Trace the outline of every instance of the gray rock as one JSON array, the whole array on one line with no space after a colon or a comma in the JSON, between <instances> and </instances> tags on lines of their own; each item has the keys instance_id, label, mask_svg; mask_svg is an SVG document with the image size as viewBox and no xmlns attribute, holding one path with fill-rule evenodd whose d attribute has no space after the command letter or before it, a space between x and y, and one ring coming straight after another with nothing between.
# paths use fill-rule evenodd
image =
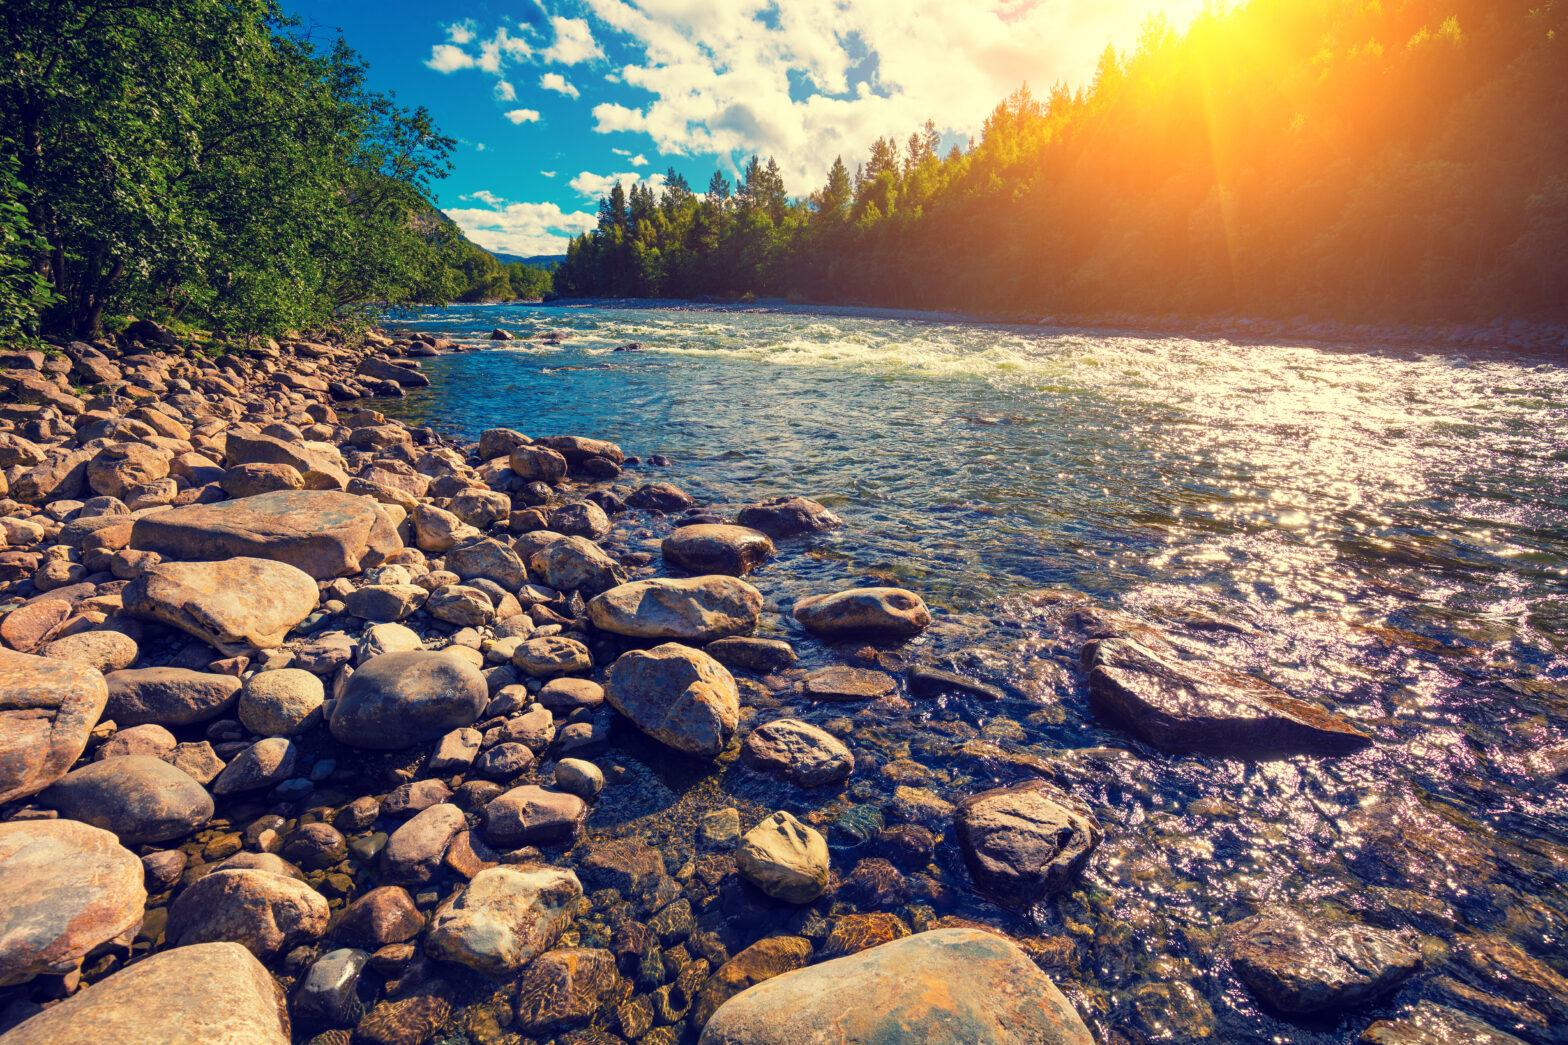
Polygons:
<instances>
[{"instance_id":1,"label":"gray rock","mask_svg":"<svg viewBox=\"0 0 1568 1045\"><path fill-rule=\"evenodd\" d=\"M713 575L680 580L648 579L617 586L594 597L587 606L594 625L604 631L635 638L680 640L699 644L755 629L763 599L755 587L734 577Z\"/></svg>"},{"instance_id":2,"label":"gray rock","mask_svg":"<svg viewBox=\"0 0 1568 1045\"><path fill-rule=\"evenodd\" d=\"M424 609L434 618L463 627L481 627L492 622L495 616L495 609L489 597L482 591L474 587L465 585L444 585L432 591Z\"/></svg>"},{"instance_id":3,"label":"gray rock","mask_svg":"<svg viewBox=\"0 0 1568 1045\"><path fill-rule=\"evenodd\" d=\"M955 816L958 840L966 863L978 886L1009 905L1026 908L1071 884L1103 836L1099 824L1082 802L1040 780L1012 788L993 789L968 797L958 805Z\"/></svg>"},{"instance_id":4,"label":"gray rock","mask_svg":"<svg viewBox=\"0 0 1568 1045\"><path fill-rule=\"evenodd\" d=\"M464 581L481 578L493 581L507 591L515 591L528 581L527 573L521 557L511 548L494 539L484 539L451 549L445 557L445 567Z\"/></svg>"},{"instance_id":5,"label":"gray rock","mask_svg":"<svg viewBox=\"0 0 1568 1045\"><path fill-rule=\"evenodd\" d=\"M559 591L580 591L586 596L596 595L625 582L626 576L624 569L595 544L586 538L562 536L529 554L527 563L530 576Z\"/></svg>"},{"instance_id":6,"label":"gray rock","mask_svg":"<svg viewBox=\"0 0 1568 1045\"><path fill-rule=\"evenodd\" d=\"M795 663L796 655L789 643L783 640L759 638L752 636L731 636L706 644L704 651L728 667L741 669L761 674L767 674L785 669Z\"/></svg>"},{"instance_id":7,"label":"gray rock","mask_svg":"<svg viewBox=\"0 0 1568 1045\"><path fill-rule=\"evenodd\" d=\"M455 728L472 725L488 703L488 689L479 669L443 652L415 651L382 654L362 663L349 680L333 709L329 728L336 739L352 746L382 750L399 750L434 740Z\"/></svg>"},{"instance_id":8,"label":"gray rock","mask_svg":"<svg viewBox=\"0 0 1568 1045\"><path fill-rule=\"evenodd\" d=\"M853 756L844 744L823 730L797 719L778 719L757 727L748 735L742 748L741 757L748 765L785 778L801 787L817 787L847 779L853 769Z\"/></svg>"},{"instance_id":9,"label":"gray rock","mask_svg":"<svg viewBox=\"0 0 1568 1045\"><path fill-rule=\"evenodd\" d=\"M466 888L440 906L432 917L426 947L432 955L491 974L514 972L554 945L570 921L573 902L583 894L581 886L573 872L550 867L529 869L503 865L478 871Z\"/></svg>"},{"instance_id":10,"label":"gray rock","mask_svg":"<svg viewBox=\"0 0 1568 1045\"><path fill-rule=\"evenodd\" d=\"M230 713L237 705L242 684L236 676L169 667L151 667L116 671L105 677L109 689L104 715L123 727L150 723L165 726L185 726L207 721Z\"/></svg>"},{"instance_id":11,"label":"gray rock","mask_svg":"<svg viewBox=\"0 0 1568 1045\"><path fill-rule=\"evenodd\" d=\"M743 836L735 854L736 867L742 876L772 898L792 903L809 903L822 894L829 881L829 856L825 839L814 829L801 823L789 813L780 811L772 814Z\"/></svg>"},{"instance_id":12,"label":"gray rock","mask_svg":"<svg viewBox=\"0 0 1568 1045\"><path fill-rule=\"evenodd\" d=\"M674 643L667 643L646 651L634 650L622 655L612 667L605 688L606 700L646 734L685 753L710 757L722 751L732 739L739 720L739 697L733 678L723 666L700 651Z\"/></svg>"},{"instance_id":13,"label":"gray rock","mask_svg":"<svg viewBox=\"0 0 1568 1045\"><path fill-rule=\"evenodd\" d=\"M204 826L211 819L214 809L211 795L188 775L169 763L149 756L130 756L95 762L70 773L39 795L40 805L57 810L62 816L111 831L126 845L162 842L182 837Z\"/></svg>"},{"instance_id":14,"label":"gray rock","mask_svg":"<svg viewBox=\"0 0 1568 1045\"><path fill-rule=\"evenodd\" d=\"M300 983L294 998L294 1012L301 1017L337 1024L352 1024L362 1012L357 992L360 977L371 956L366 951L352 948L340 948L327 953L314 962Z\"/></svg>"},{"instance_id":15,"label":"gray rock","mask_svg":"<svg viewBox=\"0 0 1568 1045\"><path fill-rule=\"evenodd\" d=\"M437 773L462 773L471 765L480 748L482 736L476 729L464 727L452 731L442 737L434 753L427 763L430 771Z\"/></svg>"},{"instance_id":16,"label":"gray rock","mask_svg":"<svg viewBox=\"0 0 1568 1045\"><path fill-rule=\"evenodd\" d=\"M1349 921L1310 917L1298 911L1286 909L1245 919L1226 930L1232 967L1253 992L1280 1011L1300 1014L1347 1008L1387 992L1422 966L1421 953L1411 940L1392 932Z\"/></svg>"}]
</instances>

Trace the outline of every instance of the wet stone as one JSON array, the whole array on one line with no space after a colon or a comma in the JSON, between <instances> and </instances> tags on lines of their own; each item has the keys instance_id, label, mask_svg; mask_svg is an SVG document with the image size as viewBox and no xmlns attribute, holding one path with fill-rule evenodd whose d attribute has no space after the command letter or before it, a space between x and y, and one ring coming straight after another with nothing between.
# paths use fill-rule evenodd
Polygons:
<instances>
[{"instance_id":1,"label":"wet stone","mask_svg":"<svg viewBox=\"0 0 1568 1045\"><path fill-rule=\"evenodd\" d=\"M1357 1040L1359 1045L1471 1045L1525 1045L1522 1039L1501 1031L1479 1019L1454 1009L1423 1000L1417 1003L1413 1012L1400 1018L1380 1020L1368 1027Z\"/></svg>"},{"instance_id":2,"label":"wet stone","mask_svg":"<svg viewBox=\"0 0 1568 1045\"><path fill-rule=\"evenodd\" d=\"M663 540L660 551L665 559L692 574L719 574L743 576L753 571L775 553L774 545L766 534L748 527L719 524L698 524L679 527Z\"/></svg>"},{"instance_id":3,"label":"wet stone","mask_svg":"<svg viewBox=\"0 0 1568 1045\"><path fill-rule=\"evenodd\" d=\"M424 926L424 916L419 912L407 890L398 886L381 886L367 892L350 903L333 928L333 938L346 944L374 951L391 944L403 943L414 938Z\"/></svg>"},{"instance_id":4,"label":"wet stone","mask_svg":"<svg viewBox=\"0 0 1568 1045\"><path fill-rule=\"evenodd\" d=\"M1038 781L1017 787L983 792L961 801L956 812L957 835L966 863L978 886L1010 905L1026 907L1072 883L1102 838L1101 827L1083 803L1050 784Z\"/></svg>"},{"instance_id":5,"label":"wet stone","mask_svg":"<svg viewBox=\"0 0 1568 1045\"><path fill-rule=\"evenodd\" d=\"M529 964L518 981L515 1009L517 1024L525 1033L539 1034L587 1023L620 992L621 982L614 955L604 949L569 948L545 952Z\"/></svg>"},{"instance_id":6,"label":"wet stone","mask_svg":"<svg viewBox=\"0 0 1568 1045\"><path fill-rule=\"evenodd\" d=\"M896 691L896 681L890 676L880 671L844 666L835 666L814 671L802 683L803 694L812 699L822 701L850 701L875 699L887 696Z\"/></svg>"},{"instance_id":7,"label":"wet stone","mask_svg":"<svg viewBox=\"0 0 1568 1045\"><path fill-rule=\"evenodd\" d=\"M479 872L462 890L444 904L433 914L427 936L427 949L433 955L468 966L479 971L495 974L521 969L554 944L570 921L573 902L583 893L575 874L556 868L524 869L499 865Z\"/></svg>"},{"instance_id":8,"label":"wet stone","mask_svg":"<svg viewBox=\"0 0 1568 1045\"><path fill-rule=\"evenodd\" d=\"M526 785L508 791L491 801L485 808L484 831L486 841L494 847L509 849L528 844L542 844L568 841L574 837L588 815L588 806L578 796L533 785Z\"/></svg>"},{"instance_id":9,"label":"wet stone","mask_svg":"<svg viewBox=\"0 0 1568 1045\"><path fill-rule=\"evenodd\" d=\"M780 776L802 787L816 787L846 780L853 770L853 758L847 747L824 730L797 719L778 719L757 727L747 737L742 749L742 759L754 768Z\"/></svg>"},{"instance_id":10,"label":"wet stone","mask_svg":"<svg viewBox=\"0 0 1568 1045\"><path fill-rule=\"evenodd\" d=\"M1334 922L1287 910L1251 917L1229 928L1229 955L1239 977L1262 999L1283 1012L1306 1013L1347 1008L1386 992L1421 966L1421 953L1405 939L1392 932L1350 922Z\"/></svg>"},{"instance_id":11,"label":"wet stone","mask_svg":"<svg viewBox=\"0 0 1568 1045\"><path fill-rule=\"evenodd\" d=\"M922 599L913 592L897 588L864 588L804 598L795 603L793 616L809 630L831 638L861 636L889 638L909 638L922 632L931 622L930 614Z\"/></svg>"},{"instance_id":12,"label":"wet stone","mask_svg":"<svg viewBox=\"0 0 1568 1045\"><path fill-rule=\"evenodd\" d=\"M170 908L167 936L172 947L221 941L237 942L264 961L283 953L298 944L313 942L327 930L329 915L326 899L306 884L295 879L258 870L224 869L208 874L182 892Z\"/></svg>"},{"instance_id":13,"label":"wet stone","mask_svg":"<svg viewBox=\"0 0 1568 1045\"><path fill-rule=\"evenodd\" d=\"M826 842L821 835L786 812L780 811L771 815L743 836L735 856L737 868L743 877L772 898L791 903L807 903L823 893L829 878L829 858Z\"/></svg>"},{"instance_id":14,"label":"wet stone","mask_svg":"<svg viewBox=\"0 0 1568 1045\"><path fill-rule=\"evenodd\" d=\"M894 915L883 912L843 915L835 921L832 930L822 944L817 957L821 960L843 957L911 935L910 930L903 920Z\"/></svg>"}]
</instances>

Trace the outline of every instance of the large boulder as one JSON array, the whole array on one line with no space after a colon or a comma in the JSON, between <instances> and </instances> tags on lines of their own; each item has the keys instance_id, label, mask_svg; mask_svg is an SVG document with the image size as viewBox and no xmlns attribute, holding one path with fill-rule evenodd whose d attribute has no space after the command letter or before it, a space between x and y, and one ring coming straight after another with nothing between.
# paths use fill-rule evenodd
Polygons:
<instances>
[{"instance_id":1,"label":"large boulder","mask_svg":"<svg viewBox=\"0 0 1568 1045\"><path fill-rule=\"evenodd\" d=\"M121 592L126 612L158 620L191 634L230 655L244 655L253 648L273 648L282 644L290 631L315 609L320 593L311 577L295 567L268 559L239 557L220 562L165 562L148 567Z\"/></svg>"},{"instance_id":2,"label":"large boulder","mask_svg":"<svg viewBox=\"0 0 1568 1045\"><path fill-rule=\"evenodd\" d=\"M181 838L203 827L211 818L215 807L209 793L185 772L158 758L143 755L108 758L74 770L39 795L39 805L57 810L61 816L109 830L125 845L150 844Z\"/></svg>"},{"instance_id":3,"label":"large boulder","mask_svg":"<svg viewBox=\"0 0 1568 1045\"><path fill-rule=\"evenodd\" d=\"M109 691L100 672L89 667L0 649L0 805L34 794L60 779L84 751L89 734L104 710Z\"/></svg>"},{"instance_id":4,"label":"large boulder","mask_svg":"<svg viewBox=\"0 0 1568 1045\"><path fill-rule=\"evenodd\" d=\"M755 587L734 577L715 575L678 580L650 579L619 585L596 596L587 604L591 619L599 629L623 636L650 639L669 639L700 644L754 630L764 601Z\"/></svg>"},{"instance_id":5,"label":"large boulder","mask_svg":"<svg viewBox=\"0 0 1568 1045\"><path fill-rule=\"evenodd\" d=\"M919 595L903 589L883 587L855 589L837 593L807 597L798 601L793 612L795 618L810 631L829 637L861 635L898 638L911 637L923 631L931 622L930 613Z\"/></svg>"},{"instance_id":6,"label":"large boulder","mask_svg":"<svg viewBox=\"0 0 1568 1045\"><path fill-rule=\"evenodd\" d=\"M627 577L624 569L597 545L585 538L561 536L532 552L528 558L528 570L531 578L560 591L577 590L589 597L624 583Z\"/></svg>"},{"instance_id":7,"label":"large boulder","mask_svg":"<svg viewBox=\"0 0 1568 1045\"><path fill-rule=\"evenodd\" d=\"M1009 905L1026 908L1071 883L1102 838L1101 827L1085 805L1046 782L1036 781L1016 787L990 790L969 797L958 805L955 816L958 838L965 862L979 887Z\"/></svg>"},{"instance_id":8,"label":"large boulder","mask_svg":"<svg viewBox=\"0 0 1568 1045\"><path fill-rule=\"evenodd\" d=\"M843 520L816 501L799 496L775 497L740 509L738 517L739 525L760 531L773 538L779 538L834 529L844 526Z\"/></svg>"},{"instance_id":9,"label":"large boulder","mask_svg":"<svg viewBox=\"0 0 1568 1045\"><path fill-rule=\"evenodd\" d=\"M109 694L104 716L122 727L155 724L165 726L184 726L210 720L231 712L237 703L242 685L241 680L232 675L172 667L128 668L105 676Z\"/></svg>"},{"instance_id":10,"label":"large boulder","mask_svg":"<svg viewBox=\"0 0 1568 1045\"><path fill-rule=\"evenodd\" d=\"M739 718L739 694L733 677L722 665L701 651L671 642L646 650L632 650L622 655L611 668L604 687L607 702L644 732L669 746L688 754L711 757L723 751L733 737Z\"/></svg>"},{"instance_id":11,"label":"large boulder","mask_svg":"<svg viewBox=\"0 0 1568 1045\"><path fill-rule=\"evenodd\" d=\"M456 574L461 581L483 578L493 581L509 592L516 592L528 579L525 567L521 559L513 549L496 540L487 538L454 548L444 557L445 570Z\"/></svg>"},{"instance_id":12,"label":"large boulder","mask_svg":"<svg viewBox=\"0 0 1568 1045\"><path fill-rule=\"evenodd\" d=\"M152 954L22 1023L3 1037L6 1045L222 1045L289 1045L290 1029L283 990L264 966L244 946L222 942L180 947Z\"/></svg>"},{"instance_id":13,"label":"large boulder","mask_svg":"<svg viewBox=\"0 0 1568 1045\"><path fill-rule=\"evenodd\" d=\"M1259 997L1281 1011L1300 1014L1348 1008L1388 991L1422 966L1422 954L1411 937L1347 920L1313 917L1294 910L1284 909L1250 917L1228 928L1229 956L1236 973Z\"/></svg>"},{"instance_id":14,"label":"large boulder","mask_svg":"<svg viewBox=\"0 0 1568 1045\"><path fill-rule=\"evenodd\" d=\"M173 559L218 560L245 557L268 559L289 564L320 580L376 566L403 546L394 525L373 499L332 490L276 491L209 505L193 505L147 515L135 521L131 538L132 548L154 551Z\"/></svg>"},{"instance_id":15,"label":"large boulder","mask_svg":"<svg viewBox=\"0 0 1568 1045\"><path fill-rule=\"evenodd\" d=\"M809 903L823 893L829 881L829 855L826 842L822 835L787 812L781 811L772 814L743 836L735 853L736 868L741 875L772 898L791 903Z\"/></svg>"},{"instance_id":16,"label":"large boulder","mask_svg":"<svg viewBox=\"0 0 1568 1045\"><path fill-rule=\"evenodd\" d=\"M717 1009L732 997L757 984L787 972L802 968L809 963L813 953L812 942L800 936L770 936L754 943L719 967L702 986L693 1004L693 1018L695 1026L705 1026Z\"/></svg>"},{"instance_id":17,"label":"large boulder","mask_svg":"<svg viewBox=\"0 0 1568 1045\"><path fill-rule=\"evenodd\" d=\"M916 1041L989 1045L1094 1045L1094 1038L1063 995L1018 946L1001 935L976 929L955 928L928 931L813 966L777 975L733 997L718 1009L703 1030L699 1045L794 1045L805 1042L831 1043Z\"/></svg>"},{"instance_id":18,"label":"large boulder","mask_svg":"<svg viewBox=\"0 0 1568 1045\"><path fill-rule=\"evenodd\" d=\"M465 888L442 904L432 916L425 944L429 954L494 975L516 971L554 945L571 919L573 902L582 896L582 888L574 872L552 867L527 868L504 865L478 871Z\"/></svg>"},{"instance_id":19,"label":"large boulder","mask_svg":"<svg viewBox=\"0 0 1568 1045\"><path fill-rule=\"evenodd\" d=\"M351 746L381 750L399 750L435 740L453 729L470 725L479 718L489 700L486 680L477 667L447 653L421 650L380 654L363 663L349 679L331 714L330 731L336 739Z\"/></svg>"},{"instance_id":20,"label":"large boulder","mask_svg":"<svg viewBox=\"0 0 1568 1045\"><path fill-rule=\"evenodd\" d=\"M662 540L661 552L664 559L693 574L721 574L742 576L751 572L775 553L775 546L766 534L748 527L723 524L695 524L679 527Z\"/></svg>"},{"instance_id":21,"label":"large boulder","mask_svg":"<svg viewBox=\"0 0 1568 1045\"><path fill-rule=\"evenodd\" d=\"M97 494L120 498L131 488L161 479L169 474L169 456L141 443L116 443L105 447L88 463L87 478L91 489Z\"/></svg>"},{"instance_id":22,"label":"large boulder","mask_svg":"<svg viewBox=\"0 0 1568 1045\"><path fill-rule=\"evenodd\" d=\"M303 943L313 943L327 930L329 915L327 901L306 883L287 876L254 869L221 869L206 875L185 889L169 908L166 935L171 947L222 941L238 943L264 961Z\"/></svg>"},{"instance_id":23,"label":"large boulder","mask_svg":"<svg viewBox=\"0 0 1568 1045\"><path fill-rule=\"evenodd\" d=\"M1201 668L1177 660L1129 638L1093 640L1084 647L1083 658L1089 670L1090 705L1097 715L1162 750L1264 758L1301 753L1341 755L1369 747L1373 739L1350 722L1311 703L1290 696L1250 676Z\"/></svg>"},{"instance_id":24,"label":"large boulder","mask_svg":"<svg viewBox=\"0 0 1568 1045\"><path fill-rule=\"evenodd\" d=\"M854 759L846 745L822 729L797 719L778 719L757 727L746 738L741 754L743 761L756 768L782 777L801 787L815 787L844 780L852 773Z\"/></svg>"},{"instance_id":25,"label":"large boulder","mask_svg":"<svg viewBox=\"0 0 1568 1045\"><path fill-rule=\"evenodd\" d=\"M111 833L70 819L0 823L0 893L8 898L0 911L0 987L20 983L40 974L68 972L101 943L117 940L127 943L141 924L147 897L142 860L121 846Z\"/></svg>"}]
</instances>

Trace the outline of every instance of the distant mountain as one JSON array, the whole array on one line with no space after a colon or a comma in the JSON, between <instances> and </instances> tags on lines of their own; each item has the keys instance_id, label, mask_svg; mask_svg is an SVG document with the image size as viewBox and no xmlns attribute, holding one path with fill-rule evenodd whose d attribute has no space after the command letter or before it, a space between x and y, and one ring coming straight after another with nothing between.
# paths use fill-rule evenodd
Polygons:
<instances>
[{"instance_id":1,"label":"distant mountain","mask_svg":"<svg viewBox=\"0 0 1568 1045\"><path fill-rule=\"evenodd\" d=\"M555 255L521 256L491 251L489 253L499 261L506 264L520 262L528 266L544 268L565 261L566 254Z\"/></svg>"}]
</instances>

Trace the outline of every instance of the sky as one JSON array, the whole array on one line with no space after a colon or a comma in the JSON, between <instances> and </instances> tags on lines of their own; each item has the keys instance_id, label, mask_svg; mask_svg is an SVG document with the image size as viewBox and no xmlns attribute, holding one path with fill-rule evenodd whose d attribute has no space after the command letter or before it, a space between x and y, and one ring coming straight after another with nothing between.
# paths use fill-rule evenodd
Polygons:
<instances>
[{"instance_id":1,"label":"sky","mask_svg":"<svg viewBox=\"0 0 1568 1045\"><path fill-rule=\"evenodd\" d=\"M436 187L437 203L475 242L493 251L526 256L564 253L567 239L595 226L597 199L617 182L661 185L671 167L701 192L716 168L731 179L751 154L776 157L790 194L803 196L821 185L836 155L853 170L876 137L891 135L900 143L930 118L943 134L943 148L966 144L995 105L1025 81L1040 95L1058 80L1076 88L1087 82L1105 45L1131 46L1146 15L1158 9L1182 30L1203 0L697 0L449 0L443 4L390 0L284 0L323 46L340 35L369 63L371 85L406 106L426 106L443 132L457 139L452 174Z\"/></svg>"}]
</instances>

